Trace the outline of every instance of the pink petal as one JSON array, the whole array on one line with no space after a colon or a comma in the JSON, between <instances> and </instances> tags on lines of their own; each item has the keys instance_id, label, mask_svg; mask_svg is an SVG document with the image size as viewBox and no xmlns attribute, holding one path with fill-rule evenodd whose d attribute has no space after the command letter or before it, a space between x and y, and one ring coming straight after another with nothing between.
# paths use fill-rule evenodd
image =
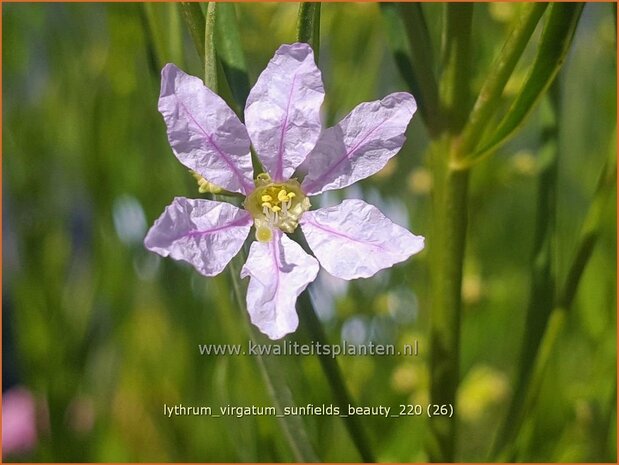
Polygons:
<instances>
[{"instance_id":1,"label":"pink petal","mask_svg":"<svg viewBox=\"0 0 619 465\"><path fill-rule=\"evenodd\" d=\"M250 141L246 129L235 114L219 96L203 85L200 79L185 73L172 64L167 64L162 71L161 91L158 108L163 116L168 129L168 138L175 155L184 165L197 172L209 181L230 191L247 194L253 190L253 171L249 149Z\"/></svg>"},{"instance_id":2,"label":"pink petal","mask_svg":"<svg viewBox=\"0 0 619 465\"><path fill-rule=\"evenodd\" d=\"M307 44L296 43L289 45L283 45L278 49L266 68L259 77L248 97L245 110L245 120L251 140L263 165L274 180L279 181L289 179L296 168L313 148L321 132L320 107L324 98L324 92L320 71L315 65L313 51Z\"/></svg>"},{"instance_id":3,"label":"pink petal","mask_svg":"<svg viewBox=\"0 0 619 465\"><path fill-rule=\"evenodd\" d=\"M37 441L36 412L36 405L34 397L27 388L19 387L15 387L2 394L2 455L3 459L9 456L30 451L36 446Z\"/></svg>"},{"instance_id":4,"label":"pink petal","mask_svg":"<svg viewBox=\"0 0 619 465\"><path fill-rule=\"evenodd\" d=\"M368 102L360 104L339 123L334 127L325 130L307 159L308 173L302 184L303 191L310 196L324 191L346 187L377 172L384 167L388 160L400 150L406 139L404 134L409 123L417 108L414 98L409 93L393 93L378 101Z\"/></svg>"},{"instance_id":5,"label":"pink petal","mask_svg":"<svg viewBox=\"0 0 619 465\"><path fill-rule=\"evenodd\" d=\"M341 205L305 212L300 221L301 227L308 243L323 268L334 276L344 279L368 278L381 270L403 261L424 248L424 237L414 235L404 228L393 223L375 207L360 200L344 200Z\"/></svg>"},{"instance_id":6,"label":"pink petal","mask_svg":"<svg viewBox=\"0 0 619 465\"><path fill-rule=\"evenodd\" d=\"M295 307L296 300L300 293L316 278L319 268L318 262L312 257L304 252L301 247L279 231L274 231L274 238L269 242L254 242L251 247L248 259L241 271L241 278L251 276L247 292L247 307L252 323L271 339L278 339L294 331L298 325L298 319Z\"/></svg>"},{"instance_id":7,"label":"pink petal","mask_svg":"<svg viewBox=\"0 0 619 465\"><path fill-rule=\"evenodd\" d=\"M170 256L174 259L186 261L194 266L197 271L206 276L214 276L221 272L227 264L239 251L249 233L252 223L252 219L249 213L230 204L201 199L189 199L178 196L165 210L149 231L144 242L146 248L164 257Z\"/></svg>"}]
</instances>

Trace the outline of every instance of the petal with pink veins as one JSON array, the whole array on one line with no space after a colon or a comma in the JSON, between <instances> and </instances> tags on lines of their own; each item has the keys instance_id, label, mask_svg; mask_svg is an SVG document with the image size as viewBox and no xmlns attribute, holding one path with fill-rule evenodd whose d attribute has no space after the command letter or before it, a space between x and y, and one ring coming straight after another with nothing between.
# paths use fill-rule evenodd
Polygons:
<instances>
[{"instance_id":1,"label":"petal with pink veins","mask_svg":"<svg viewBox=\"0 0 619 465\"><path fill-rule=\"evenodd\" d=\"M302 184L303 191L308 195L315 195L328 190L344 188L381 170L385 165L401 148L406 140L405 131L417 108L414 98L408 93L401 92L391 94L378 101L366 102L359 105L335 126L324 131L306 161L308 173Z\"/></svg>"},{"instance_id":2,"label":"petal with pink veins","mask_svg":"<svg viewBox=\"0 0 619 465\"><path fill-rule=\"evenodd\" d=\"M316 278L319 268L318 262L284 234L277 230L272 240L268 242L254 242L251 247L248 259L241 271L241 278L250 277L247 293L247 307L252 323L271 339L278 339L294 331L298 325L298 318L295 306L297 298L310 282Z\"/></svg>"},{"instance_id":3,"label":"petal with pink veins","mask_svg":"<svg viewBox=\"0 0 619 465\"><path fill-rule=\"evenodd\" d=\"M386 217L375 207L360 200L344 200L341 204L334 206L304 213L300 222L303 233L310 247L324 269L334 276L347 280L370 277L381 270L403 261L424 248L424 238L413 234L404 228L394 223Z\"/></svg>"},{"instance_id":4,"label":"petal with pink veins","mask_svg":"<svg viewBox=\"0 0 619 465\"><path fill-rule=\"evenodd\" d=\"M238 253L248 235L253 221L249 213L230 204L202 199L189 199L182 197L176 197L147 233L144 243L146 248L164 257L170 256L174 259L185 261L194 266L197 271L206 276L213 276L219 274L233 257Z\"/></svg>"},{"instance_id":5,"label":"petal with pink veins","mask_svg":"<svg viewBox=\"0 0 619 465\"><path fill-rule=\"evenodd\" d=\"M206 87L199 78L188 75L172 64L167 64L162 71L161 91L158 108L164 118L167 128L169 142L176 156L184 165L200 174L207 180L227 190L247 194L253 190L253 171L250 153L250 141L245 127L221 97Z\"/></svg>"},{"instance_id":6,"label":"petal with pink veins","mask_svg":"<svg viewBox=\"0 0 619 465\"><path fill-rule=\"evenodd\" d=\"M320 71L315 65L313 51L309 45L301 43L280 46L266 68L261 74L248 97L245 110L245 121L251 140L264 167L276 182L289 179L298 165L302 163L317 141L321 131L320 108L324 98L324 90Z\"/></svg>"}]
</instances>

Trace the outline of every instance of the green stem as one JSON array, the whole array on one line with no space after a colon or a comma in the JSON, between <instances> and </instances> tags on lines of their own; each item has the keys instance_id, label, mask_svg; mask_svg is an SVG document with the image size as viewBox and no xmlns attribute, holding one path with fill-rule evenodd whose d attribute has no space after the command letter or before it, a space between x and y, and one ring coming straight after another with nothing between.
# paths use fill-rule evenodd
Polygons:
<instances>
[{"instance_id":1,"label":"green stem","mask_svg":"<svg viewBox=\"0 0 619 465\"><path fill-rule=\"evenodd\" d=\"M523 10L491 68L483 84L464 131L461 137L462 142L459 148L465 155L472 152L476 147L483 132L497 108L504 88L523 52L541 17L547 6L547 3L532 3L521 5Z\"/></svg>"},{"instance_id":2,"label":"green stem","mask_svg":"<svg viewBox=\"0 0 619 465\"><path fill-rule=\"evenodd\" d=\"M320 16L321 4L318 2L304 2L299 5L297 28L297 41L307 43L313 48L316 63L318 63L319 54L320 22Z\"/></svg>"},{"instance_id":3,"label":"green stem","mask_svg":"<svg viewBox=\"0 0 619 465\"><path fill-rule=\"evenodd\" d=\"M432 309L430 327L430 403L440 405L451 404L455 410L457 388L459 383L460 325L461 305L461 282L467 220L467 205L468 171L454 170L445 164L444 149L449 146L449 142L438 141L432 149L432 157L434 165L433 220L432 234L433 240L430 244L432 292ZM455 457L456 423L453 418L436 416L430 419L430 428L426 445L428 459L433 462L453 462Z\"/></svg>"},{"instance_id":4,"label":"green stem","mask_svg":"<svg viewBox=\"0 0 619 465\"><path fill-rule=\"evenodd\" d=\"M216 2L212 1L208 3L206 15L204 42L204 71L205 75L204 84L214 92L218 92L217 63L217 57L215 43L215 26L217 6Z\"/></svg>"},{"instance_id":5,"label":"green stem","mask_svg":"<svg viewBox=\"0 0 619 465\"><path fill-rule=\"evenodd\" d=\"M468 170L454 169L454 138L464 123L469 96L469 64L470 36L473 5L447 4L443 52L444 70L440 90L440 101L447 123L447 132L430 146L434 187L432 200L433 212L432 234L433 240L429 243L431 257L432 313L430 324L430 403L440 405L450 404L455 408L459 377L461 299L461 285L467 223L467 212ZM428 460L435 462L454 462L456 445L456 423L453 418L435 416L430 419L426 445Z\"/></svg>"},{"instance_id":6,"label":"green stem","mask_svg":"<svg viewBox=\"0 0 619 465\"><path fill-rule=\"evenodd\" d=\"M447 3L445 13L445 28L443 42L442 60L444 67L439 90L440 94L441 113L447 124L448 131L452 134L458 133L466 121L470 98L469 73L470 55L470 44L473 9L473 4L457 3Z\"/></svg>"}]
</instances>

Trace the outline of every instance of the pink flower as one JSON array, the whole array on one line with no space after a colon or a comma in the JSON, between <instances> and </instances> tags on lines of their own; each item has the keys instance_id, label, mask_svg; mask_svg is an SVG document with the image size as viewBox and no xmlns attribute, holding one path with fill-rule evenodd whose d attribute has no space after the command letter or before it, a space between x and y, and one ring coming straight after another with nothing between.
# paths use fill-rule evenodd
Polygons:
<instances>
[{"instance_id":1,"label":"pink flower","mask_svg":"<svg viewBox=\"0 0 619 465\"><path fill-rule=\"evenodd\" d=\"M3 459L10 456L31 451L35 446L37 442L36 411L36 403L34 398L30 391L22 387L15 387L2 394L2 453Z\"/></svg>"},{"instance_id":2,"label":"pink flower","mask_svg":"<svg viewBox=\"0 0 619 465\"><path fill-rule=\"evenodd\" d=\"M379 101L362 103L334 127L322 130L320 114L324 93L320 70L315 65L312 49L306 44L281 45L258 79L247 100L244 125L219 96L204 86L200 79L186 74L170 63L163 68L159 109L165 120L172 149L181 163L218 186L246 196L242 209L227 203L176 197L146 235L145 245L150 251L190 263L204 276L219 274L241 248L253 224L257 241L252 243L247 261L241 271L241 277L250 277L247 293L247 306L252 323L272 339L278 339L295 330L299 324L294 305L298 296L317 275L320 263L330 274L347 280L372 276L378 271L403 261L424 248L424 239L391 222L375 207L360 200L345 200L337 206L310 211L310 197L328 190L344 188L379 171L400 149L405 141L404 133L416 109L416 102L409 93L393 93ZM284 233L293 233L299 224L316 258L309 255ZM249 143L254 147L265 171L254 179ZM291 176L306 158L307 174L301 183Z\"/></svg>"}]
</instances>

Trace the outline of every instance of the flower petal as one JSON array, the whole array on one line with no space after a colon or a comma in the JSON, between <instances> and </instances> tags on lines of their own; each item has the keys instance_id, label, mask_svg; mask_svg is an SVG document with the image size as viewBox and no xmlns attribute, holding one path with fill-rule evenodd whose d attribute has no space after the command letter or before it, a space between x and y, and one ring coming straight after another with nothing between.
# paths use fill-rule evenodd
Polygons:
<instances>
[{"instance_id":1,"label":"flower petal","mask_svg":"<svg viewBox=\"0 0 619 465\"><path fill-rule=\"evenodd\" d=\"M271 339L278 339L294 331L298 325L298 317L296 312L295 305L298 295L316 278L319 268L318 262L312 257L304 252L299 245L277 230L274 234L274 238L269 242L254 242L251 247L248 259L241 271L241 278L250 277L247 293L247 307L252 323Z\"/></svg>"},{"instance_id":2,"label":"flower petal","mask_svg":"<svg viewBox=\"0 0 619 465\"><path fill-rule=\"evenodd\" d=\"M175 155L184 165L197 172L209 181L230 191L247 194L253 190L253 171L249 149L250 141L246 129L235 114L220 97L205 86L199 78L187 74L172 64L167 64L162 71L161 91L158 108L163 116L168 129L168 138Z\"/></svg>"},{"instance_id":3,"label":"flower petal","mask_svg":"<svg viewBox=\"0 0 619 465\"><path fill-rule=\"evenodd\" d=\"M170 256L174 259L186 261L194 266L197 271L206 276L213 276L219 274L240 249L249 233L252 223L252 219L249 213L230 204L202 199L189 199L178 196L165 210L148 232L144 242L147 249L165 257Z\"/></svg>"},{"instance_id":4,"label":"flower petal","mask_svg":"<svg viewBox=\"0 0 619 465\"><path fill-rule=\"evenodd\" d=\"M283 45L278 49L266 68L261 74L248 97L245 110L245 120L251 140L264 167L276 182L289 179L298 165L302 162L315 145L321 130L321 123L319 111L324 98L324 91L320 71L315 65L313 51L307 44L297 43L289 45Z\"/></svg>"},{"instance_id":5,"label":"flower petal","mask_svg":"<svg viewBox=\"0 0 619 465\"><path fill-rule=\"evenodd\" d=\"M388 95L380 101L366 102L359 105L335 126L324 131L307 159L308 173L302 184L303 191L309 195L315 195L327 190L343 188L350 185L375 173L384 167L388 160L400 150L406 139L404 133L417 107L413 95L402 92Z\"/></svg>"},{"instance_id":6,"label":"flower petal","mask_svg":"<svg viewBox=\"0 0 619 465\"><path fill-rule=\"evenodd\" d=\"M322 266L332 275L344 279L368 278L379 271L405 260L424 248L424 237L414 235L404 228L391 222L375 207L360 200L345 200L340 204L332 207L306 212L300 220L302 230L309 245Z\"/></svg>"}]
</instances>

